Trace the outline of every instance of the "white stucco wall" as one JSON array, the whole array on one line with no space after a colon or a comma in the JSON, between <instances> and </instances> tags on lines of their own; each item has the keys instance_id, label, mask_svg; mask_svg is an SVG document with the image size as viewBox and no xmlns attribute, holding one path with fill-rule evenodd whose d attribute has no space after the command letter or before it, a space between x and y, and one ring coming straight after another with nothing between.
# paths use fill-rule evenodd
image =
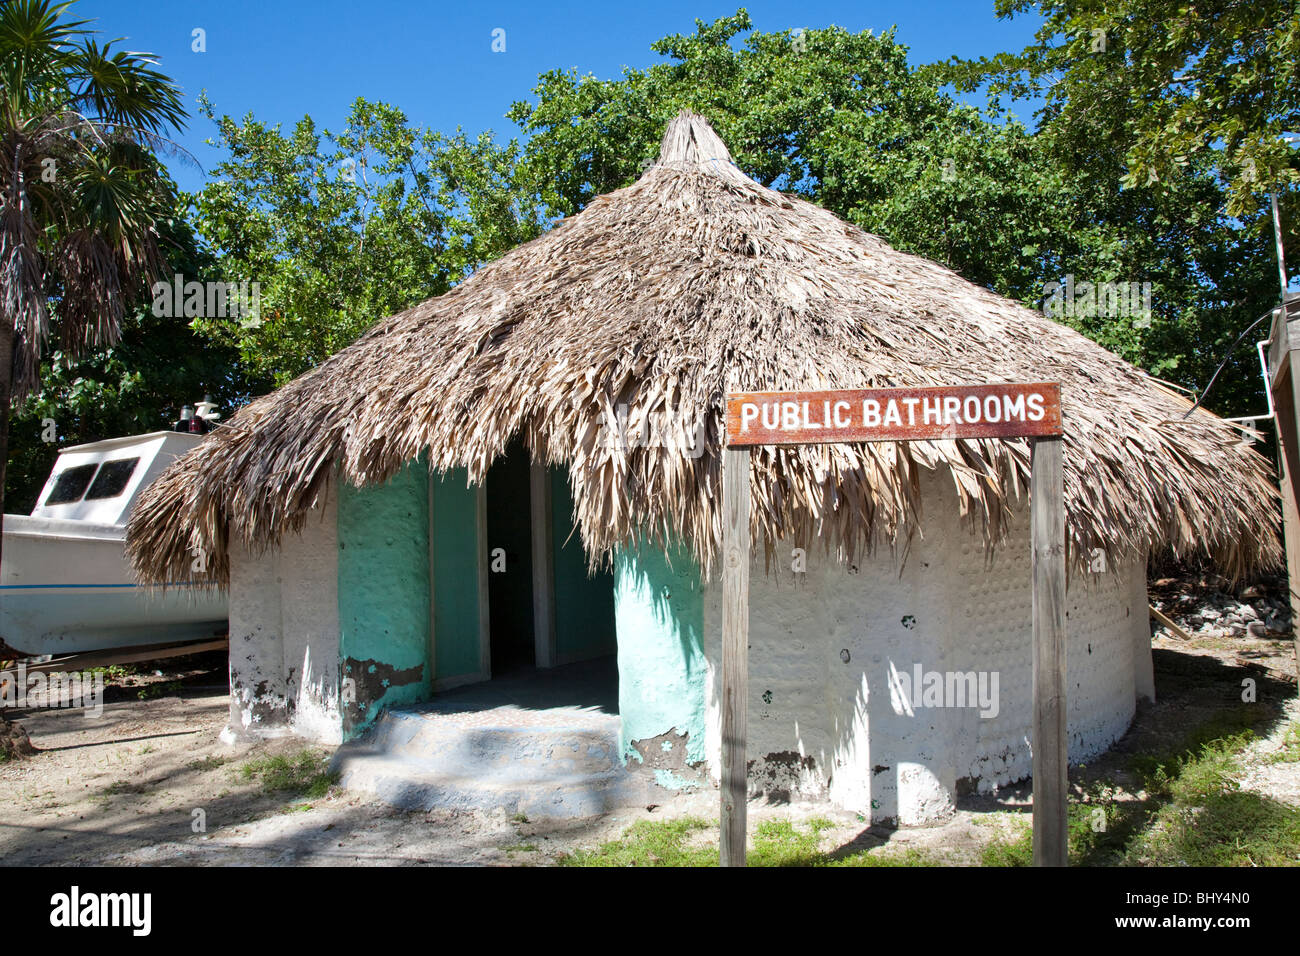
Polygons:
<instances>
[{"instance_id":1,"label":"white stucco wall","mask_svg":"<svg viewBox=\"0 0 1300 956\"><path fill-rule=\"evenodd\" d=\"M988 789L1031 776L1030 737L1032 719L1030 554L1027 505L1016 510L1009 539L990 555L959 515L950 477L943 473L923 476L923 527L906 556L881 551L847 568L827 558L818 545L808 548L806 574L790 572L792 546L783 546L781 567L766 575L761 555L750 569L749 752L752 788L822 795L877 822L922 823L948 816L959 793ZM1144 558L1114 572L1070 577L1067 613L1067 700L1071 762L1083 761L1105 749L1128 728L1138 695L1152 695ZM914 706L904 691L919 663L925 672L983 672L990 692L997 677L996 715L981 716L978 707ZM721 583L716 573L704 592L705 655L709 666L707 752L715 779L718 773Z\"/></svg>"},{"instance_id":2,"label":"white stucco wall","mask_svg":"<svg viewBox=\"0 0 1300 956\"><path fill-rule=\"evenodd\" d=\"M338 558L336 508L333 496L311 512L301 533L284 539L281 548L256 555L240 550L231 554L230 589L230 645L231 713L225 736L272 736L290 733L324 743L339 743L342 739L339 686Z\"/></svg>"}]
</instances>

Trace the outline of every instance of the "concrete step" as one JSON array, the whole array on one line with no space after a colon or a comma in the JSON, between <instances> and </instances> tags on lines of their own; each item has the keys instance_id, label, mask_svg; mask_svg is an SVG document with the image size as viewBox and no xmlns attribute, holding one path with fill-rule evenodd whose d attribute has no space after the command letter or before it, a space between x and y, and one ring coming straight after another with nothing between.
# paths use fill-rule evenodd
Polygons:
<instances>
[{"instance_id":1,"label":"concrete step","mask_svg":"<svg viewBox=\"0 0 1300 956\"><path fill-rule=\"evenodd\" d=\"M488 810L497 808L534 817L579 817L606 812L615 808L661 802L669 792L658 787L652 773L625 768L620 756L618 716L584 710L529 710L501 707L477 712L449 713L430 710L386 711L365 736L340 746L332 765L347 790L365 793L402 809L471 808Z\"/></svg>"}]
</instances>

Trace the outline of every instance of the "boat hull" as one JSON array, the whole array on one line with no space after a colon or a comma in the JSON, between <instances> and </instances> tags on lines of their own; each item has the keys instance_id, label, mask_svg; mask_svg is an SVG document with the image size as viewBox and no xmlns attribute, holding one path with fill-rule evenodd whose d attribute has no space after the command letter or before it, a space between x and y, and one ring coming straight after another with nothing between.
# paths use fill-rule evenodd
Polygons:
<instances>
[{"instance_id":1,"label":"boat hull","mask_svg":"<svg viewBox=\"0 0 1300 956\"><path fill-rule=\"evenodd\" d=\"M0 641L12 652L28 656L59 655L201 638L226 633L228 596L214 588L178 587L162 589L140 587L127 576L122 526L5 514L2 562L0 569Z\"/></svg>"}]
</instances>

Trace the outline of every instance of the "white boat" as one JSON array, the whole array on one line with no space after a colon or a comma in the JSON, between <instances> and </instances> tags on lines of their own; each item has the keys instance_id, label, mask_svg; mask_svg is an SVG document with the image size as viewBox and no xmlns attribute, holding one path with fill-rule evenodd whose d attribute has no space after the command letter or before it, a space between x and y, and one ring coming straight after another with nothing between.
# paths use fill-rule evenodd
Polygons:
<instances>
[{"instance_id":1,"label":"white boat","mask_svg":"<svg viewBox=\"0 0 1300 956\"><path fill-rule=\"evenodd\" d=\"M5 514L0 559L0 657L58 655L199 639L226 633L228 597L216 588L178 587L162 590L140 587L132 579L125 558L125 526L137 498L174 458L195 446L204 435L170 430L63 448L30 516ZM203 403L199 415L210 421L216 417Z\"/></svg>"}]
</instances>

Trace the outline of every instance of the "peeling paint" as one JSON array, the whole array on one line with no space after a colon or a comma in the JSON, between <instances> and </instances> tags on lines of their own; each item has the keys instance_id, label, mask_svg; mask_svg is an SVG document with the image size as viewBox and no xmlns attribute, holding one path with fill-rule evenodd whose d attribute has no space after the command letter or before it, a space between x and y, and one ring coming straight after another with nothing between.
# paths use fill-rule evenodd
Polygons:
<instances>
[{"instance_id":1,"label":"peeling paint","mask_svg":"<svg viewBox=\"0 0 1300 956\"><path fill-rule=\"evenodd\" d=\"M674 732L685 738L684 757L687 764L704 762L707 665L703 650L703 604L698 566L686 549L677 547L667 552L648 544L638 548L620 550L615 557L615 616L619 673L619 708L622 721L623 758L645 760L647 755L636 744Z\"/></svg>"},{"instance_id":2,"label":"peeling paint","mask_svg":"<svg viewBox=\"0 0 1300 956\"><path fill-rule=\"evenodd\" d=\"M750 793L766 795L769 799L788 800L796 793L824 791L826 783L819 771L814 757L787 750L769 753L746 762Z\"/></svg>"},{"instance_id":3,"label":"peeling paint","mask_svg":"<svg viewBox=\"0 0 1300 956\"><path fill-rule=\"evenodd\" d=\"M382 486L357 488L340 481L338 508L338 584L339 653L343 661L344 679L352 679L355 694L343 707L343 734L346 739L364 730L384 707L418 702L429 697L432 685L430 642L428 471L420 461L412 462Z\"/></svg>"},{"instance_id":4,"label":"peeling paint","mask_svg":"<svg viewBox=\"0 0 1300 956\"><path fill-rule=\"evenodd\" d=\"M378 715L380 708L390 702L388 698L391 691L413 688L423 693L426 685L426 670L424 665L401 669L377 660L358 660L346 658L343 665L344 678L354 680L355 700L346 701L342 708L344 731L346 735L351 736L363 729Z\"/></svg>"},{"instance_id":5,"label":"peeling paint","mask_svg":"<svg viewBox=\"0 0 1300 956\"><path fill-rule=\"evenodd\" d=\"M658 785L666 789L678 791L699 789L700 785L698 781L687 780L675 774L671 770L659 769L654 771L655 780Z\"/></svg>"},{"instance_id":6,"label":"peeling paint","mask_svg":"<svg viewBox=\"0 0 1300 956\"><path fill-rule=\"evenodd\" d=\"M632 760L644 767L652 769L664 769L683 770L693 765L688 755L689 747L689 734L678 732L675 727L656 737L643 740L633 740L625 750L625 760ZM694 765L698 766L699 761L695 761Z\"/></svg>"}]
</instances>

